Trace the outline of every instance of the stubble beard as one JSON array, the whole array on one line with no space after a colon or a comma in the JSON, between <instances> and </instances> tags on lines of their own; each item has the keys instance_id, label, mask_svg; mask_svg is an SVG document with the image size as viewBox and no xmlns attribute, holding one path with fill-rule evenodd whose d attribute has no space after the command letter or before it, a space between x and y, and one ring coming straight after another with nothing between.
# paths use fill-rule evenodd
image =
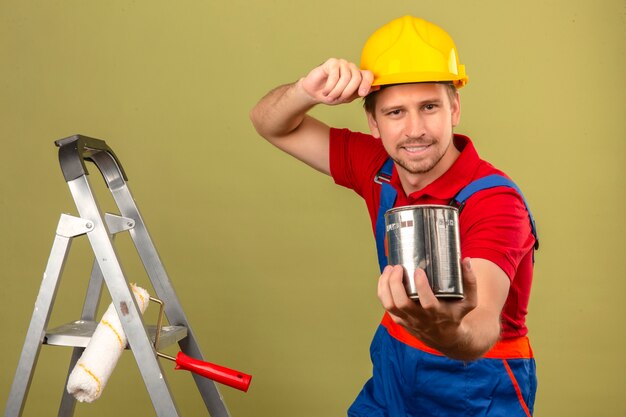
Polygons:
<instances>
[{"instance_id":1,"label":"stubble beard","mask_svg":"<svg viewBox=\"0 0 626 417\"><path fill-rule=\"evenodd\" d=\"M419 161L409 161L401 159L396 156L392 156L393 161L410 174L418 175L430 172L441 160L445 154L448 148L446 147L441 153L434 155L434 157ZM408 140L398 145L397 150L408 145L413 145L417 146L424 145L424 141ZM436 146L439 142L437 140L428 142L429 146Z\"/></svg>"}]
</instances>

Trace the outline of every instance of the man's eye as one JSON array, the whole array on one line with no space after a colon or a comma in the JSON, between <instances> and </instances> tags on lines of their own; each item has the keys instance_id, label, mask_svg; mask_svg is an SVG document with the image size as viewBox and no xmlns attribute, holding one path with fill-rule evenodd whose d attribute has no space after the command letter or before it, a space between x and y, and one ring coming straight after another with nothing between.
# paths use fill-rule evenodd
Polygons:
<instances>
[{"instance_id":1,"label":"man's eye","mask_svg":"<svg viewBox=\"0 0 626 417\"><path fill-rule=\"evenodd\" d=\"M387 113L389 115L397 115L401 114L401 110L397 109L393 110L392 110Z\"/></svg>"},{"instance_id":2,"label":"man's eye","mask_svg":"<svg viewBox=\"0 0 626 417\"><path fill-rule=\"evenodd\" d=\"M435 104L426 104L423 108L426 110L433 110L438 106Z\"/></svg>"}]
</instances>

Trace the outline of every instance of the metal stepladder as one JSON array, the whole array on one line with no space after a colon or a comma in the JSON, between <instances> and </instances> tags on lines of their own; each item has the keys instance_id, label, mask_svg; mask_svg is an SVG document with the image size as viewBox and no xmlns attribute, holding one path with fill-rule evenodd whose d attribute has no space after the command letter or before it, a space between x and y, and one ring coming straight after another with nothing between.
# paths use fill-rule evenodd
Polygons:
<instances>
[{"instance_id":1,"label":"metal stepladder","mask_svg":"<svg viewBox=\"0 0 626 417\"><path fill-rule=\"evenodd\" d=\"M155 410L159 417L173 417L179 414L157 358L159 354L152 343L155 332L159 332L161 343L178 342L182 352L202 363L202 354L165 270L128 187L126 175L117 157L104 141L80 135L76 135L54 142L59 148L59 159L62 171L76 205L80 217L62 214L58 224L55 237L9 396L4 417L16 417L22 414L37 360L42 344L56 344L74 347L67 377L78 360L97 323L94 321L104 282L107 287ZM88 237L95 258L80 320L49 331L47 327L63 270L73 238L85 235ZM144 325L142 317L123 272L113 244L114 234L125 231L129 232L158 299L162 300L166 315L171 326L156 329ZM101 173L121 214L102 214L89 183L85 160L94 163ZM214 381L194 373L193 377L211 417L228 417L230 414ZM75 400L64 388L58 416L72 416L75 408ZM241 378L242 374L238 373L232 378Z\"/></svg>"}]
</instances>

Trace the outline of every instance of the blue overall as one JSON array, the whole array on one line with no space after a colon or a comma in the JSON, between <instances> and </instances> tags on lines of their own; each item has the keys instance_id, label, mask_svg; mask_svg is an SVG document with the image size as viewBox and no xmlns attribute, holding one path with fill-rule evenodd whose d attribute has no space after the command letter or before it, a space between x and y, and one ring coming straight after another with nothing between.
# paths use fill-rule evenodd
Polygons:
<instances>
[{"instance_id":1,"label":"blue overall","mask_svg":"<svg viewBox=\"0 0 626 417\"><path fill-rule=\"evenodd\" d=\"M471 362L458 361L411 346L390 335L386 327L382 323L377 330L371 345L370 350L374 373L372 378L367 382L348 411L349 417L477 417L481 416L528 417L532 415L536 388L535 360L531 357L520 357L516 355L490 356ZM375 178L381 185L381 195L376 227L376 236L378 256L381 272L387 264L384 243L385 230L384 213L393 206L398 195L389 182L392 174L393 162L390 158ZM510 179L497 175L491 175L472 182L458 193L451 204L462 209L465 202L471 195L485 189L502 186L514 188L524 198L518 187ZM529 216L533 235L537 238L534 220L524 199Z\"/></svg>"}]
</instances>

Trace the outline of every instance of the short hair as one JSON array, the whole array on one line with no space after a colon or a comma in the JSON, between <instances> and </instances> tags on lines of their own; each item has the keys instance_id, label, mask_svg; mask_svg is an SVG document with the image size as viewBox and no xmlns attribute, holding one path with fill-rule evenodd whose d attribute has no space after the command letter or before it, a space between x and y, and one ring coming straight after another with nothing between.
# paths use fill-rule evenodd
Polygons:
<instances>
[{"instance_id":1,"label":"short hair","mask_svg":"<svg viewBox=\"0 0 626 417\"><path fill-rule=\"evenodd\" d=\"M363 106L366 112L367 112L373 116L375 116L375 112L376 100L378 92L385 88L399 84L382 85L379 90L372 92L366 96L363 100ZM455 85L451 82L436 82L447 86L447 92L451 104L456 97L458 90Z\"/></svg>"}]
</instances>

